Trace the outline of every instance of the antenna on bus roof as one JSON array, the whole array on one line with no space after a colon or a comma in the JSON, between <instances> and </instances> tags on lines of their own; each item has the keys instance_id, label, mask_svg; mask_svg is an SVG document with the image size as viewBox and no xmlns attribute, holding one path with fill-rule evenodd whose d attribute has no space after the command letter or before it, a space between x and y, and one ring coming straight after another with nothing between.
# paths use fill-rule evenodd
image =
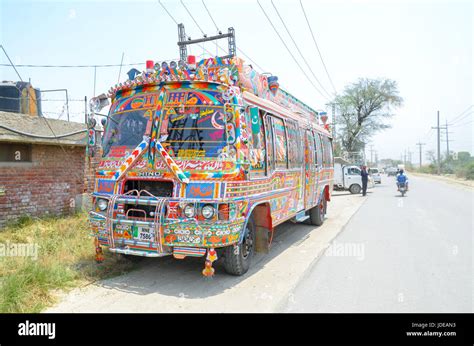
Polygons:
<instances>
[{"instance_id":1,"label":"antenna on bus roof","mask_svg":"<svg viewBox=\"0 0 474 346\"><path fill-rule=\"evenodd\" d=\"M229 54L220 58L233 58L236 54L235 31L232 27L228 27L228 33L224 34L223 35L220 31L219 35L211 36L193 40L187 39L185 31L184 24L180 23L178 26L178 33L179 39L178 43L180 54L180 60L187 61L187 46L193 44L212 41L221 39L228 38L228 44Z\"/></svg>"}]
</instances>

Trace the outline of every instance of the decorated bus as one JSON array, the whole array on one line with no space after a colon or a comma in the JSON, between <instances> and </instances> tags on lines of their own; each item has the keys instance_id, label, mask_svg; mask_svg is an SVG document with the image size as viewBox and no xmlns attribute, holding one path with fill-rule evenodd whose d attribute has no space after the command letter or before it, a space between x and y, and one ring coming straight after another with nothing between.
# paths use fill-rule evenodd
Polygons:
<instances>
[{"instance_id":1,"label":"decorated bus","mask_svg":"<svg viewBox=\"0 0 474 346\"><path fill-rule=\"evenodd\" d=\"M184 61L156 64L148 60L146 72L130 74L130 79L111 88L107 96L112 101L102 140L102 157L97 171L90 222L96 245L97 260L103 260L103 245L111 252L125 255L158 257L171 255L180 260L188 256L203 256L203 275L212 276L214 272L212 263L221 256L225 270L231 275L242 275L248 271L254 252L268 252L276 226L286 221L305 222L318 226L323 225L327 204L331 198L333 174L333 159L331 134L317 112L279 87L277 76L259 74L239 57L209 58L196 62L194 55Z\"/></svg>"}]
</instances>

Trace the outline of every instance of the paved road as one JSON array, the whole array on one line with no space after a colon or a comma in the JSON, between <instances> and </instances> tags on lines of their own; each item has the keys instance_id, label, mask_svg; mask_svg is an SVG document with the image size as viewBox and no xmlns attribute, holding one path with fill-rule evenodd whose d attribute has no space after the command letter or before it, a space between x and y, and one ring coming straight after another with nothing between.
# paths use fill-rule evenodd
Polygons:
<instances>
[{"instance_id":1,"label":"paved road","mask_svg":"<svg viewBox=\"0 0 474 346\"><path fill-rule=\"evenodd\" d=\"M76 289L63 296L60 303L45 312L272 312L287 301L289 295L304 274L324 251L327 246L341 230L350 218L364 202L364 198L354 195L336 193L328 206L328 217L323 226L318 227L302 224L285 223L277 227L271 250L268 254L257 254L248 273L240 278L225 274L221 263L216 262L216 276L211 279L204 278L201 273L203 266L203 258L188 258L182 261L171 258L144 258L138 265L138 269L128 274L101 281L81 289Z\"/></svg>"},{"instance_id":2,"label":"paved road","mask_svg":"<svg viewBox=\"0 0 474 346\"><path fill-rule=\"evenodd\" d=\"M424 178L410 177L410 190L405 198L398 197L392 178L383 177L383 184L373 189L362 206L338 236L319 261L315 263L290 296L287 304L281 311L294 312L473 312L473 205L474 191L468 188Z\"/></svg>"}]
</instances>

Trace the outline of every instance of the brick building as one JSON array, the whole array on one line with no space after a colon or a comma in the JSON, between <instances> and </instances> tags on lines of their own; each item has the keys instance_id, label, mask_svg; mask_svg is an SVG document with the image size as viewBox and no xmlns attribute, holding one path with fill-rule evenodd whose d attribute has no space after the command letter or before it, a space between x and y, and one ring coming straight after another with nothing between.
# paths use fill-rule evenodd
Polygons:
<instances>
[{"instance_id":1,"label":"brick building","mask_svg":"<svg viewBox=\"0 0 474 346\"><path fill-rule=\"evenodd\" d=\"M82 206L84 194L92 190L94 172L85 155L87 133L85 124L50 119L46 120L41 117L14 113L0 112L0 227L25 215L29 216L62 215L71 213ZM59 137L54 139L53 134Z\"/></svg>"}]
</instances>

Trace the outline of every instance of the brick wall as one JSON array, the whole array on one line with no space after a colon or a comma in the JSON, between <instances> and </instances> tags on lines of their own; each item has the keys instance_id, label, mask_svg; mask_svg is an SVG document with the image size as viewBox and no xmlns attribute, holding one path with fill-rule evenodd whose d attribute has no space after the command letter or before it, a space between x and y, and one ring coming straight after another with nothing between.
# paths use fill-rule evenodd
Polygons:
<instances>
[{"instance_id":1,"label":"brick wall","mask_svg":"<svg viewBox=\"0 0 474 346\"><path fill-rule=\"evenodd\" d=\"M85 179L85 171L93 172L86 167L85 148L63 146L64 150L59 146L32 144L32 162L19 165L4 163L0 167L0 187L4 191L0 196L0 227L9 221L13 221L24 215L37 216L70 214L76 210L77 196L90 191L92 184L91 179Z\"/></svg>"}]
</instances>

